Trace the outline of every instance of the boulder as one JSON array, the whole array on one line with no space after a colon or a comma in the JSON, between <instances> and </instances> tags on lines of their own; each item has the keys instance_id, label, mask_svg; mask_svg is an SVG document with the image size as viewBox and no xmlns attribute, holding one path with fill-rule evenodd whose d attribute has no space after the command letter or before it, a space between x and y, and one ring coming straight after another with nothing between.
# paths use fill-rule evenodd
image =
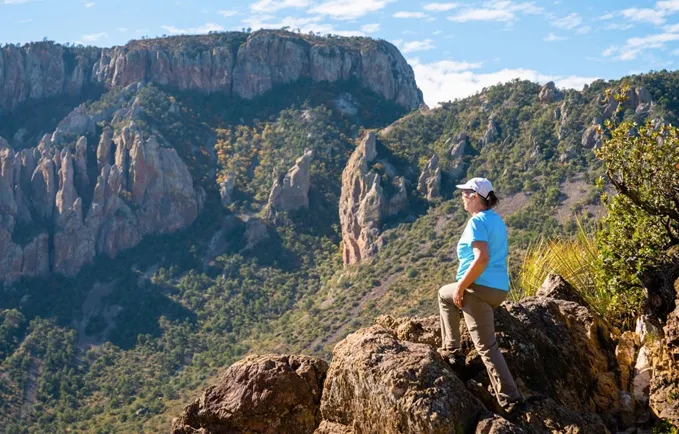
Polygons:
<instances>
[{"instance_id":1,"label":"boulder","mask_svg":"<svg viewBox=\"0 0 679 434\"><path fill-rule=\"evenodd\" d=\"M223 376L218 385L209 387L202 396L186 407L180 417L173 420L171 433L176 434L193 433L214 434L231 432L297 434L312 433L321 422L319 409L323 384L328 366L324 361L313 357L286 355L264 355L260 356L250 356L232 365Z\"/></svg>"},{"instance_id":2,"label":"boulder","mask_svg":"<svg viewBox=\"0 0 679 434\"><path fill-rule=\"evenodd\" d=\"M549 273L535 295L538 297L546 297L575 302L582 306L588 306L588 304L577 291L577 290L558 274Z\"/></svg>"},{"instance_id":3,"label":"boulder","mask_svg":"<svg viewBox=\"0 0 679 434\"><path fill-rule=\"evenodd\" d=\"M587 149L599 148L602 143L602 137L599 125L590 125L583 134L581 142L582 146Z\"/></svg>"},{"instance_id":4,"label":"boulder","mask_svg":"<svg viewBox=\"0 0 679 434\"><path fill-rule=\"evenodd\" d=\"M556 87L554 82L551 81L542 86L538 97L540 102L544 104L552 103L563 99L563 93L559 91Z\"/></svg>"},{"instance_id":5,"label":"boulder","mask_svg":"<svg viewBox=\"0 0 679 434\"><path fill-rule=\"evenodd\" d=\"M483 419L478 422L475 432L475 434L525 434L524 430L518 426L510 422L504 418L498 415L493 415L492 417L488 417Z\"/></svg>"},{"instance_id":6,"label":"boulder","mask_svg":"<svg viewBox=\"0 0 679 434\"><path fill-rule=\"evenodd\" d=\"M324 420L352 427L355 432L406 433L450 433L452 429L467 433L475 428L479 416L487 414L487 410L471 394L434 349L428 345L399 341L391 331L378 325L357 331L350 335L336 346L333 352L333 361L328 371L324 386L321 411Z\"/></svg>"}]
</instances>

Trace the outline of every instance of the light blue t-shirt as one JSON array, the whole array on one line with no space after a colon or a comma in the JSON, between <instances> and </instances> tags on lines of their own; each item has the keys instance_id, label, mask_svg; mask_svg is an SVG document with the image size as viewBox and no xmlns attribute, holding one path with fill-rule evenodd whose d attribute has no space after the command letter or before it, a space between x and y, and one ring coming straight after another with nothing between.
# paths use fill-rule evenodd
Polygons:
<instances>
[{"instance_id":1,"label":"light blue t-shirt","mask_svg":"<svg viewBox=\"0 0 679 434\"><path fill-rule=\"evenodd\" d=\"M474 257L472 242L477 241L483 241L488 243L489 261L484 271L473 283L507 291L509 290L509 279L507 267L508 244L506 227L501 217L494 210L487 210L476 214L470 218L462 234L457 246L457 252L459 264L456 280L461 280L473 261Z\"/></svg>"}]
</instances>

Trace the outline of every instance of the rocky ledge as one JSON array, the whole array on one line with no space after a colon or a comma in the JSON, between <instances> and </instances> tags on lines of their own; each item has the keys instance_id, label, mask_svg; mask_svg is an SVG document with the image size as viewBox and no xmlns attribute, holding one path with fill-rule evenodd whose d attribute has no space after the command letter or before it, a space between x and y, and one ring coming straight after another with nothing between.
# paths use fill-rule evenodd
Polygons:
<instances>
[{"instance_id":1,"label":"rocky ledge","mask_svg":"<svg viewBox=\"0 0 679 434\"><path fill-rule=\"evenodd\" d=\"M63 95L78 95L93 85L109 88L122 87L142 81L207 92L220 92L249 99L267 92L277 85L291 83L305 78L315 82L338 82L355 80L362 86L407 109L415 109L423 103L422 93L416 86L413 70L395 47L387 42L360 38L325 38L282 31L263 30L249 34L236 32L133 41L126 45L103 49L92 47L67 47L49 42L31 43L21 47L10 45L0 49L0 108L8 112L27 101Z\"/></svg>"},{"instance_id":2,"label":"rocky ledge","mask_svg":"<svg viewBox=\"0 0 679 434\"><path fill-rule=\"evenodd\" d=\"M657 416L677 425L677 407L667 404L669 393L677 393L679 382L671 367L677 344L677 315L671 315L660 339L629 340L629 335L619 336L585 306L566 282L554 275L544 285L538 296L525 299L519 303L506 302L497 311L496 319L499 344L521 391L527 399L526 407L507 416L498 408L491 394L487 373L462 324L463 346L467 354L464 366L453 369L434 350L440 344L439 317L407 318L379 317L373 326L356 331L336 345L330 365L318 359L302 356L251 356L233 365L218 384L186 408L182 415L173 421L172 434L204 434L225 432L337 434L360 433L607 433L612 432L645 433ZM651 360L651 375L640 369L645 358ZM649 350L652 341L658 348Z\"/></svg>"}]
</instances>

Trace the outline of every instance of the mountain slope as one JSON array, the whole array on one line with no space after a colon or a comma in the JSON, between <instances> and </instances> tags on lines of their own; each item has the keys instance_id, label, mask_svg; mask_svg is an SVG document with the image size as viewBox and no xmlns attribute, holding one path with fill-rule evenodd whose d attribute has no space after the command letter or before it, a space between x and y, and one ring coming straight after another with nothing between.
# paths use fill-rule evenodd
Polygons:
<instances>
[{"instance_id":1,"label":"mountain slope","mask_svg":"<svg viewBox=\"0 0 679 434\"><path fill-rule=\"evenodd\" d=\"M590 124L611 114L612 101L602 101L604 90L621 82L597 82L581 92L559 90L519 81L489 88L470 98L404 115L417 104L402 104L398 92L374 91L358 75L351 79L325 83L306 75L249 100L211 89L212 77L196 90L182 72L165 82L161 66L135 68L133 59L163 58L159 53L172 53L178 68L200 51L239 49L236 62L249 42L280 36L280 46L337 47L340 60L375 49L374 59L398 59L385 43L359 39L321 39L269 31L250 35L216 35L135 42L106 52L131 83L114 81L110 68L96 90L98 96L74 112L84 121L85 131L75 132L74 114L58 127L71 100L53 92L54 113L42 112L3 87L13 111L2 119L2 134L10 138L7 153L24 154L46 133L58 130L50 161L61 156L61 168L74 164L72 182L85 209L96 209L96 181L105 165L127 174L127 186L104 198L117 204L103 219L114 229L101 247L120 247L130 231L121 224L143 214L149 187L159 178L143 177L142 163L162 160L155 153L175 154L190 176L196 208L202 210L181 229L161 232L155 223L145 235L116 249L115 260L103 250L68 278L53 273L8 284L2 289L2 317L11 341L0 349L1 416L11 432L60 432L123 432L167 430L171 417L225 367L249 351L285 351L327 355L335 341L380 314L430 314L435 311L435 290L455 272L454 247L465 215L453 193L456 180L473 175L490 176L507 205L501 210L511 229L514 266L520 259L518 251L537 235L572 231L571 209L588 209L599 202L592 181L603 171L591 152L598 139ZM373 258L355 266L343 267L339 200L342 193L342 171L368 129L374 129L376 159L365 167L388 204L405 189L405 199L375 226L380 243ZM650 113L673 121L676 73L659 73L625 78L635 86L635 99L621 116L643 118ZM441 197L429 199L417 190L420 174L435 152L441 169ZM290 192L298 179L308 180L308 208L276 205L275 187ZM12 233L12 243L23 246L43 231L53 240L57 221L36 220ZM86 170L78 172L78 143L83 135L87 139ZM90 189L78 190L79 174L88 174ZM112 65L93 48L98 64ZM298 161L308 149L313 156L308 163ZM405 81L410 92L418 92L413 82ZM149 203L163 204L164 194ZM134 77L157 82L136 83ZM3 216L19 217L3 208ZM79 93L77 103L91 95ZM43 114L26 121L28 113Z\"/></svg>"}]
</instances>

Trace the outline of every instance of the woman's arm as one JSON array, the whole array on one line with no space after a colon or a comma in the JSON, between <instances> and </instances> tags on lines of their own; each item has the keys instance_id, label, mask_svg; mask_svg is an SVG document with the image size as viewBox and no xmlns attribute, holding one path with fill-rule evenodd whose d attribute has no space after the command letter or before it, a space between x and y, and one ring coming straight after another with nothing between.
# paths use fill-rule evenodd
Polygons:
<instances>
[{"instance_id":1,"label":"woman's arm","mask_svg":"<svg viewBox=\"0 0 679 434\"><path fill-rule=\"evenodd\" d=\"M457 283L457 287L454 296L454 301L455 305L461 308L465 291L484 271L489 261L488 243L484 241L475 241L471 243L474 255L474 259L462 279Z\"/></svg>"}]
</instances>

